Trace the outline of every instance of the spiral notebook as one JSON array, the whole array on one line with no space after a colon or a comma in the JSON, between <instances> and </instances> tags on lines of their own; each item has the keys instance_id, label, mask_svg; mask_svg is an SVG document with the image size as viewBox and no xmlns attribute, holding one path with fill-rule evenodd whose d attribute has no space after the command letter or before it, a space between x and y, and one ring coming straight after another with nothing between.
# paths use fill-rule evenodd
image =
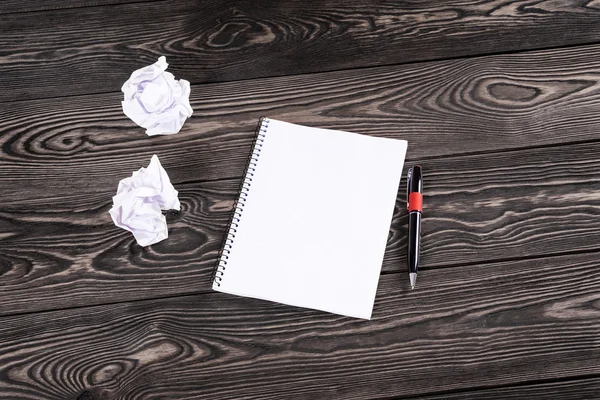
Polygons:
<instances>
[{"instance_id":1,"label":"spiral notebook","mask_svg":"<svg viewBox=\"0 0 600 400\"><path fill-rule=\"evenodd\" d=\"M371 318L380 272L402 172L407 141L302 126L261 117L240 193L213 278L213 289L230 294L261 299L366 319Z\"/></svg>"}]
</instances>

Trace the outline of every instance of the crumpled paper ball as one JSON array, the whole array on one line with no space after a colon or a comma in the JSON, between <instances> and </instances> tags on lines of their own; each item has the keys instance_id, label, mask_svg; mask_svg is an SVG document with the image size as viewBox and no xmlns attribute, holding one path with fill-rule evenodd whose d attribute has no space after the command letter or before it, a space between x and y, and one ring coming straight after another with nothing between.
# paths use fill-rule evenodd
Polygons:
<instances>
[{"instance_id":1,"label":"crumpled paper ball","mask_svg":"<svg viewBox=\"0 0 600 400\"><path fill-rule=\"evenodd\" d=\"M138 244L143 247L162 241L168 237L168 231L166 219L161 210L180 210L180 203L178 199L178 192L171 183L167 174L156 155L153 156L147 168L141 168L137 171L133 172L132 176L124 179L119 182L117 193L113 198L113 206L109 211L115 225L132 232Z\"/></svg>"},{"instance_id":2,"label":"crumpled paper ball","mask_svg":"<svg viewBox=\"0 0 600 400\"><path fill-rule=\"evenodd\" d=\"M165 57L161 56L155 64L134 71L131 76L123 85L121 90L124 94L122 105L124 113L134 122L140 126L146 128L146 134L150 136L165 134L174 134L180 131L186 119L192 115L193 111L189 102L190 84L187 80L181 79L177 81L172 74L166 71L168 65Z\"/></svg>"}]
</instances>

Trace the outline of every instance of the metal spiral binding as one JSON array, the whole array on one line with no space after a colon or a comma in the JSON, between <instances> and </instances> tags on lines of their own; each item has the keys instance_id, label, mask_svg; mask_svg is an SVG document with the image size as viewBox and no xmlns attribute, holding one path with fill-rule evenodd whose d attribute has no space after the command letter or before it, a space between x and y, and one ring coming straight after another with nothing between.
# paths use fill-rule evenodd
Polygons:
<instances>
[{"instance_id":1,"label":"metal spiral binding","mask_svg":"<svg viewBox=\"0 0 600 400\"><path fill-rule=\"evenodd\" d=\"M234 205L234 210L228 225L227 232L222 245L217 264L214 269L211 279L212 283L220 286L225 273L229 257L242 216L246 201L248 197L254 176L267 132L269 121L266 117L261 117L256 130L256 134L247 166L244 174L244 178L240 188L240 193Z\"/></svg>"}]
</instances>

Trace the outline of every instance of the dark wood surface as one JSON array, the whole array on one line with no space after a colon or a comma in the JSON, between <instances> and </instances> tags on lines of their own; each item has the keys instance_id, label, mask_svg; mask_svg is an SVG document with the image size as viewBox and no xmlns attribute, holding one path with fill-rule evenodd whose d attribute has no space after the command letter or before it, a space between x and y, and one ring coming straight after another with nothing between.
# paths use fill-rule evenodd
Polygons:
<instances>
[{"instance_id":1,"label":"dark wood surface","mask_svg":"<svg viewBox=\"0 0 600 400\"><path fill-rule=\"evenodd\" d=\"M316 1L305 2L84 0L0 3L0 247L0 399L461 399L600 399L600 16L600 3L453 1L440 2ZM404 191L400 189L371 322L212 292L209 280L243 172L257 119L261 114L295 123L409 140L406 166L419 162L427 173L421 274L417 291L407 291ZM168 217L170 237L165 241L143 249L130 234L114 226L108 214L118 181L148 162L157 153L181 196L182 214ZM176 77L191 80L193 116L178 135L149 138L122 114L120 86L132 71L153 61L165 54Z\"/></svg>"},{"instance_id":2,"label":"dark wood surface","mask_svg":"<svg viewBox=\"0 0 600 400\"><path fill-rule=\"evenodd\" d=\"M459 0L439 2L423 1L378 1L314 0L298 1L172 0L101 5L96 7L80 6L107 2L74 0L58 2L8 2L6 11L32 9L31 3L49 3L48 11L5 13L0 21L0 102L78 94L118 91L130 72L142 65L152 63L161 55L167 56L173 73L194 83L215 82L382 65L596 42L600 40L600 7L596 1L563 4L552 0L535 2L513 1L508 2ZM72 3L79 8L63 8Z\"/></svg>"},{"instance_id":3,"label":"dark wood surface","mask_svg":"<svg viewBox=\"0 0 600 400\"><path fill-rule=\"evenodd\" d=\"M520 400L525 398L531 400L545 400L550 399L573 400L596 400L600 391L600 377L592 377L571 381L563 381L535 384L529 384L525 386L502 387L464 392L463 391L430 396L417 397L416 399L423 400L445 400L468 399L509 400L515 399Z\"/></svg>"},{"instance_id":4,"label":"dark wood surface","mask_svg":"<svg viewBox=\"0 0 600 400\"><path fill-rule=\"evenodd\" d=\"M0 332L4 345L0 350L0 370L6 378L0 382L0 390L17 398L74 398L86 388L108 398L206 398L235 399L251 397L270 399L377 398L470 388L520 384L529 380L599 375L598 370L600 318L600 270L597 266L597 253L424 271L418 292L406 288L404 273L387 274L381 278L372 322L217 293L4 317Z\"/></svg>"},{"instance_id":5,"label":"dark wood surface","mask_svg":"<svg viewBox=\"0 0 600 400\"><path fill-rule=\"evenodd\" d=\"M8 196L0 210L1 232L4 238L0 254L6 278L12 277L8 286L0 286L0 315L106 302L106 295L111 302L212 291L209 279L241 180L241 176L204 182L200 178L204 162L199 162L199 169L183 166L185 162L173 156L173 161L164 160L163 165L168 171L179 172L171 175L180 194L183 209L179 216L170 218L170 238L147 249L138 246L130 233L115 227L108 213L111 203L111 195L119 181L117 173L104 185L96 179L93 186L97 193L86 190L89 177L76 186L71 179L70 186L84 192L86 196L62 194L67 188L50 185L45 189L51 198L23 200L19 195ZM550 147L541 152L537 149L421 160L421 164L427 172L426 222L423 226L422 260L424 270L519 257L531 257L600 250L600 202L597 198L600 185L600 143ZM405 193L400 191L383 266L383 272L396 272L405 269L406 249ZM238 166L229 168L239 174L245 166L241 160ZM209 151L199 151L193 153L201 160ZM221 171L225 172L231 162L223 162ZM507 170L518 171L518 179L512 174L506 174ZM32 271L29 267L37 262L43 263ZM125 168L120 176L127 176L129 170ZM240 150L240 160L248 153Z\"/></svg>"}]
</instances>

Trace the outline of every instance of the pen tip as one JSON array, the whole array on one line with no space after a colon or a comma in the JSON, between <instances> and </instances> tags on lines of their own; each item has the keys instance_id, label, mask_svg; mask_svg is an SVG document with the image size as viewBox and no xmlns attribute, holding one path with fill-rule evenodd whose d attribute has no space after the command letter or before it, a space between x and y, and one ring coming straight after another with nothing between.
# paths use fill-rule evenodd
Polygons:
<instances>
[{"instance_id":1,"label":"pen tip","mask_svg":"<svg viewBox=\"0 0 600 400\"><path fill-rule=\"evenodd\" d=\"M416 282L417 274L415 273L409 273L410 282L411 286L411 289L414 289Z\"/></svg>"}]
</instances>

